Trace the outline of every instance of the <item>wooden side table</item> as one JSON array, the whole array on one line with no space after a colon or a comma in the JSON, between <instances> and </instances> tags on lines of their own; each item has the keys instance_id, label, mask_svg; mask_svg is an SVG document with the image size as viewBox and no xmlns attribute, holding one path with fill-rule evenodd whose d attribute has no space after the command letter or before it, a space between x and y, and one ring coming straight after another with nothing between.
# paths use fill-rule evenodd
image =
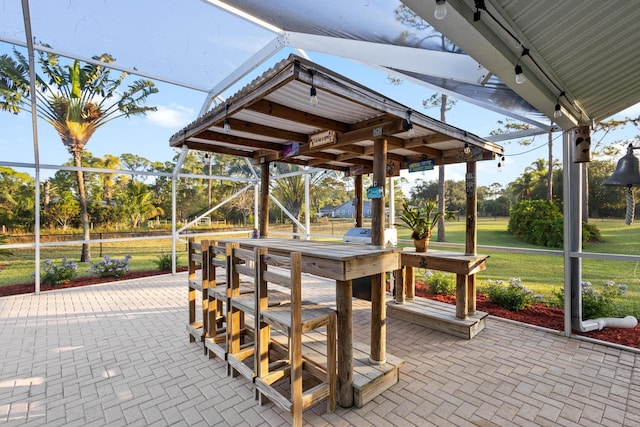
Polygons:
<instances>
[{"instance_id":1,"label":"wooden side table","mask_svg":"<svg viewBox=\"0 0 640 427\"><path fill-rule=\"evenodd\" d=\"M425 252L417 252L412 248L405 248L401 254L401 270L396 272L396 303L404 305L405 300L413 300L415 293L415 287L414 268L421 268L456 273L456 318L461 319L467 319L470 314L476 314L476 281L475 274L486 269L486 260L489 255L466 255L462 253L434 250L429 250Z\"/></svg>"}]
</instances>

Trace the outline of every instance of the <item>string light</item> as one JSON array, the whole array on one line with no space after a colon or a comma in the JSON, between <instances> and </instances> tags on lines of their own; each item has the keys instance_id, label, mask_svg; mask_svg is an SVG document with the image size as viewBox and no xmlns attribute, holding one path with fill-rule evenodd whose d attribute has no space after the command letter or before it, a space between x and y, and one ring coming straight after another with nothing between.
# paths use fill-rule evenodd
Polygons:
<instances>
[{"instance_id":1,"label":"string light","mask_svg":"<svg viewBox=\"0 0 640 427\"><path fill-rule=\"evenodd\" d=\"M415 133L413 125L411 121L411 117L412 111L410 108L408 111L407 109L407 119L406 117L407 125L408 135L412 137L416 134Z\"/></svg>"},{"instance_id":2,"label":"string light","mask_svg":"<svg viewBox=\"0 0 640 427\"><path fill-rule=\"evenodd\" d=\"M475 4L476 10L474 13L473 21L476 22L480 20L481 18L481 10L486 10L486 7L484 3L484 0L475 0Z\"/></svg>"},{"instance_id":3,"label":"string light","mask_svg":"<svg viewBox=\"0 0 640 427\"><path fill-rule=\"evenodd\" d=\"M475 11L473 17L473 22L481 21L483 11L512 38L516 46L524 46L516 35L493 15L486 7L484 0L474 0ZM514 71L516 84L524 84L527 80L522 65L520 64L521 60L525 55L530 57L532 62L549 81L552 84L559 90L561 90L558 84L555 83L545 71L530 55L529 49L523 47L522 52L515 65ZM435 0L436 6L434 13L435 19L444 19L447 13L447 5L446 0ZM559 102L560 97L565 96L565 92L562 90L556 101L554 109L553 117L557 119L563 117L562 108ZM572 102L568 100L570 104Z\"/></svg>"},{"instance_id":4,"label":"string light","mask_svg":"<svg viewBox=\"0 0 640 427\"><path fill-rule=\"evenodd\" d=\"M434 13L435 20L436 19L440 20L444 19L447 13L447 7L446 0L436 0L436 7Z\"/></svg>"},{"instance_id":5,"label":"string light","mask_svg":"<svg viewBox=\"0 0 640 427\"><path fill-rule=\"evenodd\" d=\"M314 85L314 77L317 71L313 68L309 69L309 71L311 75L311 80L310 99L310 103L313 107L314 106L318 104L317 90Z\"/></svg>"},{"instance_id":6,"label":"string light","mask_svg":"<svg viewBox=\"0 0 640 427\"><path fill-rule=\"evenodd\" d=\"M524 48L521 55L516 63L515 70L515 80L517 84L521 84L525 82L527 80L523 72L523 70L520 64L520 60L526 55L528 56L529 54L529 50L525 48Z\"/></svg>"},{"instance_id":7,"label":"string light","mask_svg":"<svg viewBox=\"0 0 640 427\"><path fill-rule=\"evenodd\" d=\"M223 128L225 132L229 133L231 130L230 121L229 123L228 115L228 111L229 105L227 104L225 104L225 118L223 122Z\"/></svg>"},{"instance_id":8,"label":"string light","mask_svg":"<svg viewBox=\"0 0 640 427\"><path fill-rule=\"evenodd\" d=\"M560 96L561 97L565 95L565 93L564 91L560 93L557 98L556 103L554 110L554 118L558 118L562 117L562 113L560 104L559 103Z\"/></svg>"},{"instance_id":9,"label":"string light","mask_svg":"<svg viewBox=\"0 0 640 427\"><path fill-rule=\"evenodd\" d=\"M465 142L463 151L465 155L466 153L467 155L471 153L471 150L469 144L466 142Z\"/></svg>"}]
</instances>

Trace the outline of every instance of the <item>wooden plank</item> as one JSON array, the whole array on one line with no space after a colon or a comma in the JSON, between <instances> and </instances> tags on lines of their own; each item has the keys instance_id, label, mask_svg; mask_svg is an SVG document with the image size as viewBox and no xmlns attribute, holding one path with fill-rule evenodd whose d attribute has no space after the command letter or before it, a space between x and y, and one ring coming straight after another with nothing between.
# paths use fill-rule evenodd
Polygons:
<instances>
[{"instance_id":1,"label":"wooden plank","mask_svg":"<svg viewBox=\"0 0 640 427\"><path fill-rule=\"evenodd\" d=\"M465 339L471 339L479 333L485 328L485 320L489 313L477 311L465 320L458 319L455 314L455 306L440 302L417 297L414 300L403 305L399 305L392 302L388 303L387 307L388 315L402 320L453 335Z\"/></svg>"},{"instance_id":2,"label":"wooden plank","mask_svg":"<svg viewBox=\"0 0 640 427\"><path fill-rule=\"evenodd\" d=\"M412 252L402 252L401 259L402 266L409 266L417 268L426 268L434 270L446 271L459 274L475 274L486 269L486 263L487 255L480 255L470 256L460 253L429 250L430 251L422 253Z\"/></svg>"}]
</instances>

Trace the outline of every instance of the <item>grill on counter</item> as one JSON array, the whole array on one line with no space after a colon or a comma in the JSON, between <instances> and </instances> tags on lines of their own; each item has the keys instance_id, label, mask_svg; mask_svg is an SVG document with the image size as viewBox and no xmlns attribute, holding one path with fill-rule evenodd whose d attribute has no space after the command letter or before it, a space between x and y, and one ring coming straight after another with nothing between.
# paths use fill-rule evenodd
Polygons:
<instances>
[{"instance_id":1,"label":"grill on counter","mask_svg":"<svg viewBox=\"0 0 640 427\"><path fill-rule=\"evenodd\" d=\"M372 240L372 232L371 228L361 227L354 227L347 231L343 238L344 243L365 244L371 244ZM388 228L384 230L384 240L385 246L397 246L397 230L394 228Z\"/></svg>"}]
</instances>

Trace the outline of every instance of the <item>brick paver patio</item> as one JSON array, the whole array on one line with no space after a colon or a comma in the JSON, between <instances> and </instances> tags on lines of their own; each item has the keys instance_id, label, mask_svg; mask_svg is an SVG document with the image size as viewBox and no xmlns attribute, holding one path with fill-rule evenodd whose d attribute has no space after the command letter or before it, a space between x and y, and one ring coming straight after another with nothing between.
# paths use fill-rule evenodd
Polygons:
<instances>
[{"instance_id":1,"label":"brick paver patio","mask_svg":"<svg viewBox=\"0 0 640 427\"><path fill-rule=\"evenodd\" d=\"M289 416L273 405L257 406L249 383L241 378L229 378L221 360L206 358L198 345L187 341L186 275L182 273L30 295L0 298L0 425L95 426L164 425L189 426L224 425L235 426L289 425ZM537 329L490 318L486 330L469 342L392 318L387 321L387 351L408 361L401 371L401 381L363 408L341 408L327 415L324 404L305 412L304 419L309 425L362 426L520 426L543 425L580 426L640 426L640 372L638 353L572 339ZM369 333L368 302L354 301L354 339L367 343ZM312 292L329 302L333 296L332 284L318 280Z\"/></svg>"}]
</instances>

